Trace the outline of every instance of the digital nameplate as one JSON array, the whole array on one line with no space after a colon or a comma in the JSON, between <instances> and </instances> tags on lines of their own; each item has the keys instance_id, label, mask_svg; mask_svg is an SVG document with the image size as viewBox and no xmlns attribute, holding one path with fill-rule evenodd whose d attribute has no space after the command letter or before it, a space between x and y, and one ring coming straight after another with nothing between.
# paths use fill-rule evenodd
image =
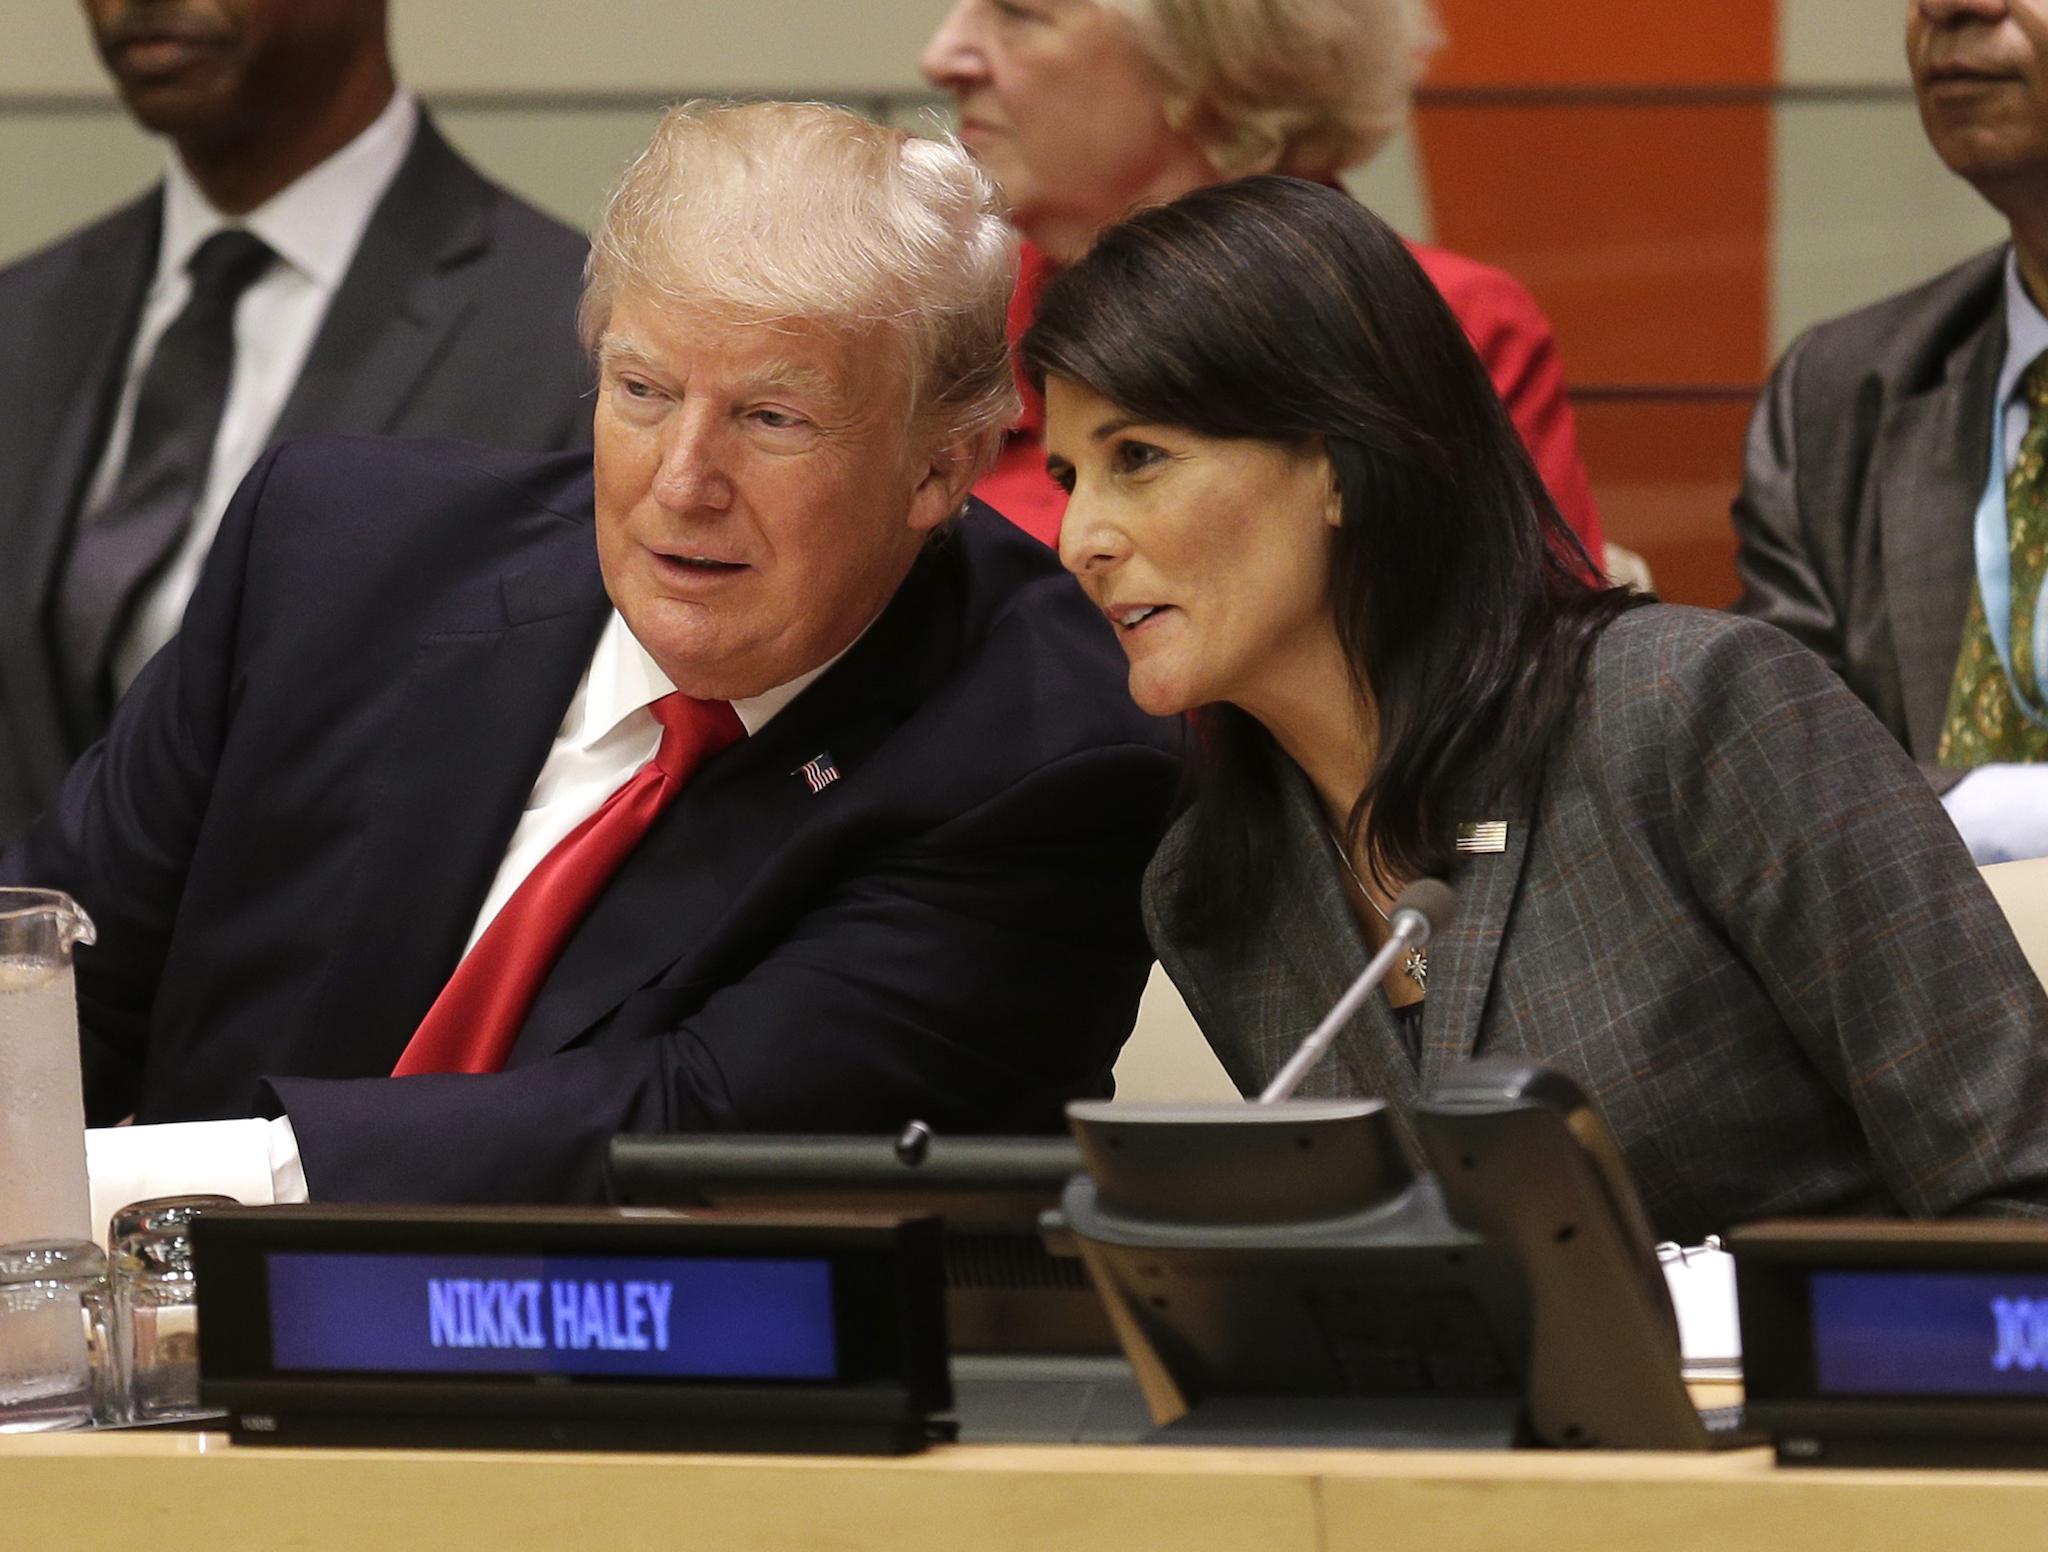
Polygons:
<instances>
[{"instance_id":1,"label":"digital nameplate","mask_svg":"<svg viewBox=\"0 0 2048 1552\"><path fill-rule=\"evenodd\" d=\"M269 1289L271 1360L277 1371L455 1375L499 1373L694 1379L831 1380L839 1373L831 1262L825 1259L728 1257L689 1258L492 1254L434 1255L326 1252L269 1252L263 1256Z\"/></svg>"},{"instance_id":2,"label":"digital nameplate","mask_svg":"<svg viewBox=\"0 0 2048 1552\"><path fill-rule=\"evenodd\" d=\"M2048 1397L2048 1273L1835 1271L1809 1273L1815 1388L1823 1396Z\"/></svg>"}]
</instances>

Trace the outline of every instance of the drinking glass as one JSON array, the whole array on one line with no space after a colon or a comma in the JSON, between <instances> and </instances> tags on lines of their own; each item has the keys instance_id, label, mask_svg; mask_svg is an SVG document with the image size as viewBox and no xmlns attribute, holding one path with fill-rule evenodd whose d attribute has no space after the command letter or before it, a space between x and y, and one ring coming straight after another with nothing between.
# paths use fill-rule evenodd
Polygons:
<instances>
[{"instance_id":1,"label":"drinking glass","mask_svg":"<svg viewBox=\"0 0 2048 1552\"><path fill-rule=\"evenodd\" d=\"M141 1228L116 1241L111 1266L114 1320L126 1378L130 1420L144 1422L199 1415L198 1321L190 1236L180 1227L164 1230Z\"/></svg>"},{"instance_id":2,"label":"drinking glass","mask_svg":"<svg viewBox=\"0 0 2048 1552\"><path fill-rule=\"evenodd\" d=\"M209 1210L240 1205L236 1198L223 1195L193 1194L152 1198L128 1204L117 1210L112 1217L107 1238L109 1246L115 1246L140 1231L169 1232L183 1229L192 1219Z\"/></svg>"},{"instance_id":3,"label":"drinking glass","mask_svg":"<svg viewBox=\"0 0 2048 1552\"><path fill-rule=\"evenodd\" d=\"M124 1205L112 1215L106 1240L110 1247L125 1248L135 1255L138 1274L145 1259L141 1243L152 1236L181 1235L193 1219L213 1208L239 1205L234 1198L222 1195L195 1194L152 1198ZM108 1292L111 1367L113 1372L110 1399L97 1410L97 1420L104 1424L136 1421L134 1377L134 1322L132 1302L116 1298L111 1276ZM155 1340L156 1315L147 1304L143 1322L150 1342ZM147 1382L154 1387L158 1381L153 1377ZM118 1262L118 1255L110 1260L110 1266Z\"/></svg>"}]
</instances>

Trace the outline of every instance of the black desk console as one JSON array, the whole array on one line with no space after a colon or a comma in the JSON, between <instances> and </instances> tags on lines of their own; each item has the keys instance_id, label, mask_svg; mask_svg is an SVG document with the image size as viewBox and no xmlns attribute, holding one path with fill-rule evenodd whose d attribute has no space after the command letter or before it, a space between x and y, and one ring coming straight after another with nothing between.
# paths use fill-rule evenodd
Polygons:
<instances>
[{"instance_id":1,"label":"black desk console","mask_svg":"<svg viewBox=\"0 0 2048 1552\"><path fill-rule=\"evenodd\" d=\"M685 1449L899 1453L923 1447L932 1415L949 1406L937 1221L841 1218L779 1223L635 1216L614 1211L270 1208L213 1212L195 1222L203 1399L228 1411L240 1442Z\"/></svg>"},{"instance_id":2,"label":"black desk console","mask_svg":"<svg viewBox=\"0 0 2048 1552\"><path fill-rule=\"evenodd\" d=\"M1935 1223L1837 1221L1763 1223L1736 1230L1726 1240L1736 1259L1748 1419L1769 1431L1786 1465L2048 1466L2048 1226L1978 1220Z\"/></svg>"}]
</instances>

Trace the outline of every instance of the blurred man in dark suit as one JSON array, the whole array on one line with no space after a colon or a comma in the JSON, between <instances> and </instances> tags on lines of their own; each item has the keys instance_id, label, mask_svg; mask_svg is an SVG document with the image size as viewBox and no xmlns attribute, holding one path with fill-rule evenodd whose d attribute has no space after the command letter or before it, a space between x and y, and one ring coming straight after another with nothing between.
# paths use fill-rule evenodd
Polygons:
<instances>
[{"instance_id":1,"label":"blurred man in dark suit","mask_svg":"<svg viewBox=\"0 0 2048 1552\"><path fill-rule=\"evenodd\" d=\"M531 459L446 443L322 439L286 444L257 465L230 508L181 635L150 664L45 818L0 863L0 881L67 889L99 924L77 963L89 1111L100 1122L259 1117L219 1128L137 1126L95 1134L95 1189L112 1198L223 1184L259 1198L513 1200L596 1198L607 1137L625 1129L895 1130L914 1117L948 1129L1057 1127L1065 1098L1103 1089L1149 968L1137 884L1166 818L1179 731L1131 708L1112 630L1038 543L966 497L1017 407L1003 333L1015 254L992 186L957 145L914 139L835 109L771 105L673 111L613 196L597 236L582 320L600 364L594 453ZM117 1191L108 1152L155 1155Z\"/></svg>"},{"instance_id":2,"label":"blurred man in dark suit","mask_svg":"<svg viewBox=\"0 0 2048 1552\"><path fill-rule=\"evenodd\" d=\"M261 451L279 436L330 431L460 436L536 452L587 440L586 377L572 326L584 241L488 182L450 149L410 94L396 88L388 51L385 0L84 0L96 45L134 118L170 143L163 184L97 223L0 272L0 844L18 834L49 800L69 763L103 730L113 702L175 630L229 496Z\"/></svg>"},{"instance_id":3,"label":"blurred man in dark suit","mask_svg":"<svg viewBox=\"0 0 2048 1552\"><path fill-rule=\"evenodd\" d=\"M1979 863L2048 854L2048 479L2042 458L2048 439L2048 163L2048 0L1910 0L1905 41L1923 123L1938 154L2011 222L2012 240L1906 293L1809 330L1780 361L1750 424L1744 486L1735 507L1744 593L1737 609L1778 624L1826 658L1924 767Z\"/></svg>"}]
</instances>

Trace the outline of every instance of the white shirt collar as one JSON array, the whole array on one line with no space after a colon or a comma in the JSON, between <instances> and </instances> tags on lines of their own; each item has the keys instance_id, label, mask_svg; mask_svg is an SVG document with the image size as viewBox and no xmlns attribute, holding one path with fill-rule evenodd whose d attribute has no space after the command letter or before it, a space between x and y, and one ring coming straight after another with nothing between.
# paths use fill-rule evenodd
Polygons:
<instances>
[{"instance_id":1,"label":"white shirt collar","mask_svg":"<svg viewBox=\"0 0 2048 1552\"><path fill-rule=\"evenodd\" d=\"M373 214L412 145L419 118L418 102L407 90L399 89L376 119L358 136L242 218L230 218L212 207L174 150L169 154L165 176L164 224L154 287L160 289L181 273L207 237L230 226L240 226L262 238L285 261L329 292L337 289Z\"/></svg>"},{"instance_id":2,"label":"white shirt collar","mask_svg":"<svg viewBox=\"0 0 2048 1552\"><path fill-rule=\"evenodd\" d=\"M2005 269L2006 350L1998 381L1995 403L2002 406L2009 402L2021 376L2029 365L2048 348L2048 318L2029 294L2020 274L2015 250L2009 249Z\"/></svg>"},{"instance_id":3,"label":"white shirt collar","mask_svg":"<svg viewBox=\"0 0 2048 1552\"><path fill-rule=\"evenodd\" d=\"M577 742L594 743L629 717L677 688L634 635L615 608L605 624L592 659L583 700L583 727L562 730ZM850 650L850 645L825 663L759 695L733 701L732 707L751 737Z\"/></svg>"}]
</instances>

